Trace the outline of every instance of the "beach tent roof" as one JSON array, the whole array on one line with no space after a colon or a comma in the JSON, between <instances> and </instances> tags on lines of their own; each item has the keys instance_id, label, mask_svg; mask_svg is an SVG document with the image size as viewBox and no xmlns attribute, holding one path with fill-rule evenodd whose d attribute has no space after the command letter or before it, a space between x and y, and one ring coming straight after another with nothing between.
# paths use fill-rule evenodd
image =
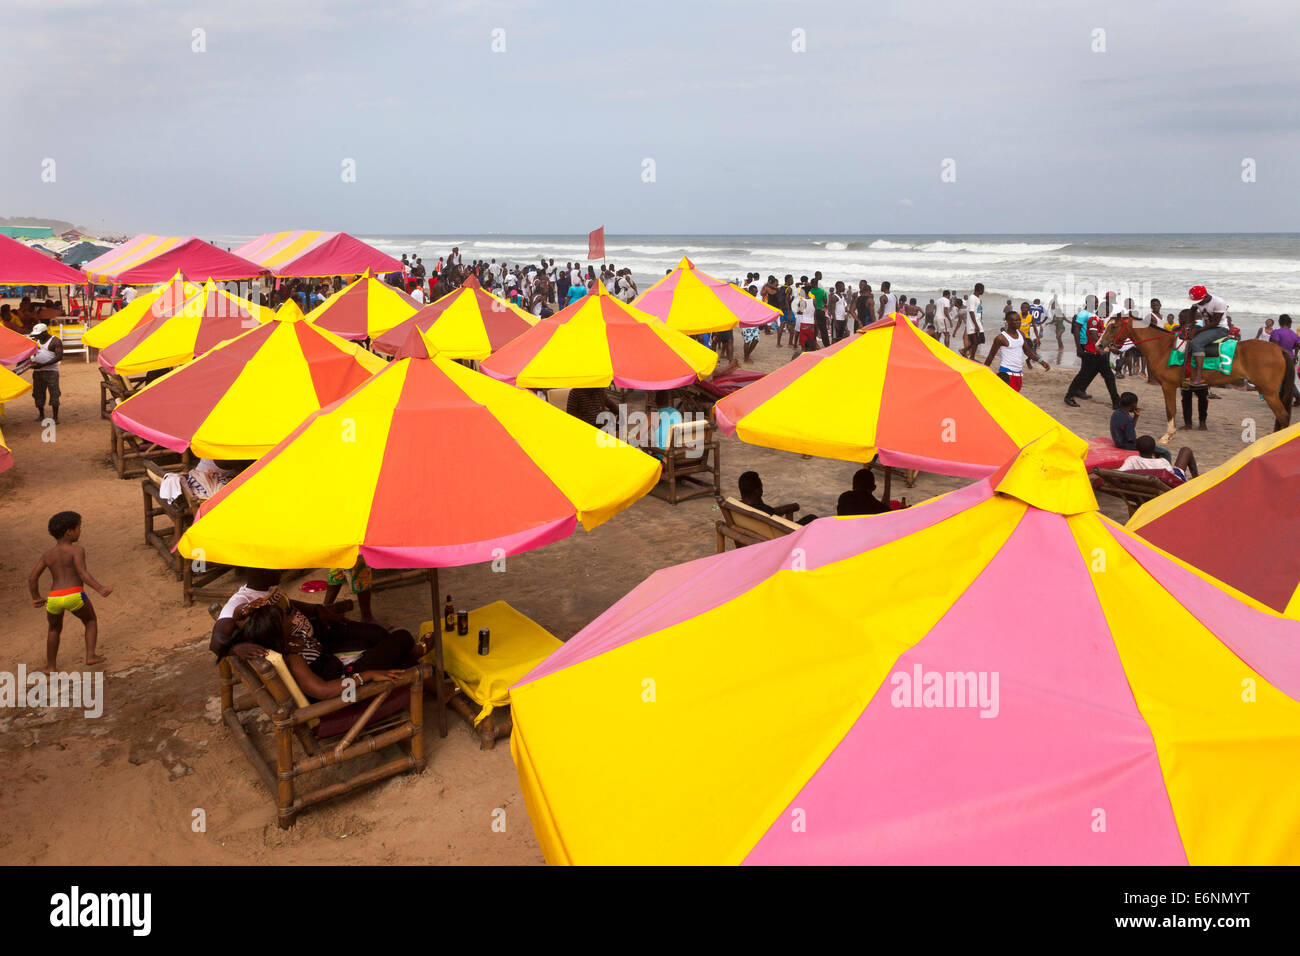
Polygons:
<instances>
[{"instance_id":1,"label":"beach tent roof","mask_svg":"<svg viewBox=\"0 0 1300 956\"><path fill-rule=\"evenodd\" d=\"M924 333L903 316L886 317L827 349L808 352L721 400L715 406L716 421L723 432L753 444L848 461L869 462L878 454L882 464L950 475L978 477L990 474L1024 445L1059 425L1050 415L1006 385L985 365L967 360ZM1088 444L1073 435L1082 462Z\"/></svg>"},{"instance_id":2,"label":"beach tent roof","mask_svg":"<svg viewBox=\"0 0 1300 956\"><path fill-rule=\"evenodd\" d=\"M445 358L483 360L538 323L538 318L508 301L487 293L472 274L461 286L426 306L375 339L372 347L379 352L406 358L404 347L409 343L420 349L430 345ZM413 337L415 331L426 334Z\"/></svg>"},{"instance_id":3,"label":"beach tent roof","mask_svg":"<svg viewBox=\"0 0 1300 956\"><path fill-rule=\"evenodd\" d=\"M235 254L258 263L275 275L283 277L311 277L359 275L367 271L378 275L403 271L402 262L344 232L328 232L308 230L299 230L264 234L235 249Z\"/></svg>"},{"instance_id":4,"label":"beach tent roof","mask_svg":"<svg viewBox=\"0 0 1300 956\"><path fill-rule=\"evenodd\" d=\"M702 272L685 256L676 268L638 296L632 304L642 310L658 317L671 327L690 335L723 331L737 326L752 327L766 325L780 317L780 311L768 305L737 286Z\"/></svg>"},{"instance_id":5,"label":"beach tent roof","mask_svg":"<svg viewBox=\"0 0 1300 956\"><path fill-rule=\"evenodd\" d=\"M55 260L39 251L6 236L0 236L0 283L40 285L68 285L85 283L88 279L82 272Z\"/></svg>"},{"instance_id":6,"label":"beach tent roof","mask_svg":"<svg viewBox=\"0 0 1300 956\"><path fill-rule=\"evenodd\" d=\"M511 690L513 755L534 830L548 862L612 864L1300 864L1300 624L1234 597L1214 581L1152 547L1093 510L1076 511L1092 493L1070 436L1059 430L1033 443L1000 473L916 507L876 516L819 519L787 536L658 571L561 647ZM595 713L606 741L575 733ZM1031 594L1023 586L1027 567L1036 575ZM726 728L724 747L710 728Z\"/></svg>"},{"instance_id":7,"label":"beach tent roof","mask_svg":"<svg viewBox=\"0 0 1300 956\"><path fill-rule=\"evenodd\" d=\"M1300 557L1292 545L1300 531L1300 514L1294 506L1293 491L1300 483L1300 423L1261 438L1221 465L1143 505L1128 522L1127 529L1269 607L1293 617L1300 617Z\"/></svg>"},{"instance_id":8,"label":"beach tent roof","mask_svg":"<svg viewBox=\"0 0 1300 956\"><path fill-rule=\"evenodd\" d=\"M172 237L141 234L114 248L86 264L85 271L94 281L130 284L156 283L168 280L178 271L191 280L202 281L210 279L219 281L247 279L266 273L265 268L195 237Z\"/></svg>"}]
</instances>

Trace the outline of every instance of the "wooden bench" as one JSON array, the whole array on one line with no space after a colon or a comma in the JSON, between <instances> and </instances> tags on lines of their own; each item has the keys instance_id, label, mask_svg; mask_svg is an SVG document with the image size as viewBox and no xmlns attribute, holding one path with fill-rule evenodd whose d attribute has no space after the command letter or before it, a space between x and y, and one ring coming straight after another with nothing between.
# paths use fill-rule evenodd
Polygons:
<instances>
[{"instance_id":1,"label":"wooden bench","mask_svg":"<svg viewBox=\"0 0 1300 956\"><path fill-rule=\"evenodd\" d=\"M425 664L408 669L397 682L370 682L355 690L355 703L341 698L309 703L286 670L279 670L268 653L268 660L245 661L232 654L218 661L222 717L238 745L274 797L279 828L289 828L295 815L308 807L354 791L382 779L413 770L420 773L426 765L423 736L424 682L433 676L433 668ZM300 781L305 775L375 753L396 744L404 754L353 774L350 778L304 791ZM275 764L261 753L241 718L241 712L258 708L270 720ZM236 686L242 683L245 692L236 696Z\"/></svg>"},{"instance_id":2,"label":"wooden bench","mask_svg":"<svg viewBox=\"0 0 1300 956\"><path fill-rule=\"evenodd\" d=\"M1102 468L1094 468L1091 472L1094 491L1121 499L1126 506L1130 518L1144 504L1170 490L1171 486L1155 476Z\"/></svg>"},{"instance_id":3,"label":"wooden bench","mask_svg":"<svg viewBox=\"0 0 1300 956\"><path fill-rule=\"evenodd\" d=\"M709 495L716 497L720 494L720 471L719 444L714 427L706 418L674 424L670 427L666 447L661 449L653 447L646 449L664 464L660 480L650 493L674 505L682 501ZM687 485L688 489L684 491L681 485Z\"/></svg>"},{"instance_id":4,"label":"wooden bench","mask_svg":"<svg viewBox=\"0 0 1300 956\"><path fill-rule=\"evenodd\" d=\"M774 539L798 530L801 526L787 517L798 510L798 504L780 506L776 515L770 515L753 508L734 498L718 497L717 502L723 519L715 523L716 541L716 553L722 553L726 548L726 542L730 540L738 547Z\"/></svg>"}]
</instances>

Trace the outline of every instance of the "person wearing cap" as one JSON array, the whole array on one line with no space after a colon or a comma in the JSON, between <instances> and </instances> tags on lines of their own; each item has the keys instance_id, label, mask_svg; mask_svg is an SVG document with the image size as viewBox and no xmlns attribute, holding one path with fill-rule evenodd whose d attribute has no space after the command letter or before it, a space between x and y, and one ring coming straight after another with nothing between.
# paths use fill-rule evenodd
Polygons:
<instances>
[{"instance_id":1,"label":"person wearing cap","mask_svg":"<svg viewBox=\"0 0 1300 956\"><path fill-rule=\"evenodd\" d=\"M59 363L63 356L63 344L60 339L51 334L46 324L39 323L33 327L31 336L40 347L30 360L33 384L33 397L38 413L37 422L45 421L45 406L48 397L54 423L58 423L60 394Z\"/></svg>"},{"instance_id":2,"label":"person wearing cap","mask_svg":"<svg viewBox=\"0 0 1300 956\"><path fill-rule=\"evenodd\" d=\"M1210 345L1230 335L1229 329L1220 325L1228 310L1226 301L1209 293L1205 287L1199 285L1189 289L1189 298L1192 303L1192 310L1201 320L1201 329L1192 337L1188 355L1185 360L1185 368L1191 387L1203 386L1203 367L1206 351Z\"/></svg>"}]
</instances>

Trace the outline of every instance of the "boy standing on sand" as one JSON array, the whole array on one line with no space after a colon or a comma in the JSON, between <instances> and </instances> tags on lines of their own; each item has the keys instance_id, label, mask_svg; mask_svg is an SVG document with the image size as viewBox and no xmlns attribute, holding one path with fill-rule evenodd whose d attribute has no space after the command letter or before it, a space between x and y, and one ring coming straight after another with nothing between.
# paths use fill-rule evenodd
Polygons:
<instances>
[{"instance_id":1,"label":"boy standing on sand","mask_svg":"<svg viewBox=\"0 0 1300 956\"><path fill-rule=\"evenodd\" d=\"M102 663L105 658L96 654L97 621L93 607L83 591L86 583L105 597L111 594L113 588L100 585L86 569L84 548L77 544L81 531L81 517L77 512L66 511L55 514L49 521L48 530L57 543L42 556L29 576L29 588L35 607L43 603L39 591L39 581L43 571L49 569L52 575L51 590L44 602L47 614L46 672L54 672L65 611L70 611L82 621L85 629L86 666Z\"/></svg>"}]
</instances>

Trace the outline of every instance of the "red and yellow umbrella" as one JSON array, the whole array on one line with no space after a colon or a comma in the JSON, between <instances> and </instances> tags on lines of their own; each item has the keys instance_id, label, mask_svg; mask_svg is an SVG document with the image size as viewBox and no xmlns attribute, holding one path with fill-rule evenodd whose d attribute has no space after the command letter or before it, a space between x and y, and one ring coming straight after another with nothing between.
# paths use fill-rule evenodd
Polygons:
<instances>
[{"instance_id":1,"label":"red and yellow umbrella","mask_svg":"<svg viewBox=\"0 0 1300 956\"><path fill-rule=\"evenodd\" d=\"M32 391L32 384L25 379L0 365L0 405L13 400Z\"/></svg>"},{"instance_id":2,"label":"red and yellow umbrella","mask_svg":"<svg viewBox=\"0 0 1300 956\"><path fill-rule=\"evenodd\" d=\"M537 324L538 318L509 302L485 292L476 278L470 275L462 286L421 309L374 340L373 349L384 354L404 356L402 347L411 337L411 330L417 329L424 333L423 339L446 358L482 360Z\"/></svg>"},{"instance_id":3,"label":"red and yellow umbrella","mask_svg":"<svg viewBox=\"0 0 1300 956\"><path fill-rule=\"evenodd\" d=\"M1261 438L1218 467L1142 505L1125 526L1143 538L1267 606L1290 617L1300 617L1300 558L1291 544L1300 532L1300 518L1291 495L1300 477L1300 423Z\"/></svg>"},{"instance_id":4,"label":"red and yellow umbrella","mask_svg":"<svg viewBox=\"0 0 1300 956\"><path fill-rule=\"evenodd\" d=\"M526 391L512 388L445 358L396 360L341 400L311 415L294 432L202 507L199 518L180 540L179 551L188 557L198 547L209 561L268 568L353 566L359 554L374 568L444 567L481 562L532 549L571 534L579 522L591 530L645 494L659 479L657 460L581 422Z\"/></svg>"},{"instance_id":5,"label":"red and yellow umbrella","mask_svg":"<svg viewBox=\"0 0 1300 956\"><path fill-rule=\"evenodd\" d=\"M30 358L38 349L37 344L30 338L3 325L0 325L0 365L9 368L15 367Z\"/></svg>"},{"instance_id":6,"label":"red and yellow umbrella","mask_svg":"<svg viewBox=\"0 0 1300 956\"><path fill-rule=\"evenodd\" d=\"M1054 431L987 479L905 511L860 518L822 518L785 537L658 571L512 687L512 751L535 832L548 862L608 864L1300 864L1300 624L1244 601L1100 515L1071 435ZM608 746L573 731L598 713ZM1032 601L1025 598L1025 568L1036 572Z\"/></svg>"},{"instance_id":7,"label":"red and yellow umbrella","mask_svg":"<svg viewBox=\"0 0 1300 956\"><path fill-rule=\"evenodd\" d=\"M356 341L379 336L414 315L417 310L410 299L396 289L366 274L332 295L308 314L309 321L345 339Z\"/></svg>"},{"instance_id":8,"label":"red and yellow umbrella","mask_svg":"<svg viewBox=\"0 0 1300 956\"><path fill-rule=\"evenodd\" d=\"M130 303L87 331L83 337L83 342L89 347L102 350L153 319L172 314L187 302L203 292L203 287L187 281L178 272L173 279L135 297Z\"/></svg>"},{"instance_id":9,"label":"red and yellow umbrella","mask_svg":"<svg viewBox=\"0 0 1300 956\"><path fill-rule=\"evenodd\" d=\"M988 476L1024 445L1059 425L1051 416L1011 389L984 365L965 359L917 329L913 323L901 317L881 320L829 348L804 354L753 383L721 399L714 407L719 429L752 444L849 461L868 462L878 454L882 464L958 476ZM1081 460L1088 445L1077 439Z\"/></svg>"},{"instance_id":10,"label":"red and yellow umbrella","mask_svg":"<svg viewBox=\"0 0 1300 956\"><path fill-rule=\"evenodd\" d=\"M683 333L669 327L660 320L611 296L599 281L594 291L522 334L481 364L483 373L525 388L543 389L569 387L603 388L612 384L618 387L651 390L676 388L708 376L716 366L717 354Z\"/></svg>"},{"instance_id":11,"label":"red and yellow umbrella","mask_svg":"<svg viewBox=\"0 0 1300 956\"><path fill-rule=\"evenodd\" d=\"M281 441L309 415L342 398L386 365L383 359L304 320L301 312L291 300L268 322L212 348L192 362L155 381L116 407L112 416L117 426L177 452L189 448L196 456L218 459L253 459L262 456Z\"/></svg>"},{"instance_id":12,"label":"red and yellow umbrella","mask_svg":"<svg viewBox=\"0 0 1300 956\"><path fill-rule=\"evenodd\" d=\"M699 271L689 259L684 257L677 268L662 278L633 301L634 306L659 318L671 327L690 335L724 331L739 325L749 327L765 325L780 317L780 312L736 286Z\"/></svg>"},{"instance_id":13,"label":"red and yellow umbrella","mask_svg":"<svg viewBox=\"0 0 1300 956\"><path fill-rule=\"evenodd\" d=\"M186 364L216 345L270 320L274 314L271 310L224 291L209 282L203 288L202 293L189 299L178 309L174 308L148 320L99 352L99 364L109 371L124 375L136 375Z\"/></svg>"}]
</instances>

